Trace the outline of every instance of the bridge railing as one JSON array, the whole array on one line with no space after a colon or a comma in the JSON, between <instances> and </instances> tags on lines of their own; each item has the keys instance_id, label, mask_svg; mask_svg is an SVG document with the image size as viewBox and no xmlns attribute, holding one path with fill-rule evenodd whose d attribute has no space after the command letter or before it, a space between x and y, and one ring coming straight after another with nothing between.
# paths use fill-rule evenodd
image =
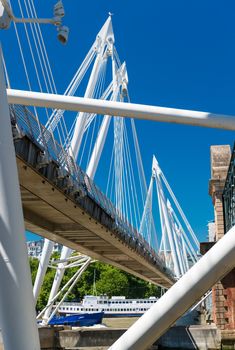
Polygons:
<instances>
[{"instance_id":1,"label":"bridge railing","mask_svg":"<svg viewBox=\"0 0 235 350\"><path fill-rule=\"evenodd\" d=\"M68 151L61 146L55 139L52 133L41 124L38 119L29 109L21 105L10 105L10 112L13 129L13 136L15 139L24 137L25 135L37 145L41 151L41 158L42 166L48 164L52 160L58 164L58 170L62 173L58 176L65 177L69 177L72 182L72 185L83 190L85 194L87 194L114 220L115 224L114 230L120 234L125 236L125 240L129 239L136 248L141 249L161 265L165 265L163 258L159 255L157 253L134 227L130 225L126 218L121 217L111 200L103 193L79 166L75 164ZM173 276L169 269L168 274Z\"/></svg>"},{"instance_id":2,"label":"bridge railing","mask_svg":"<svg viewBox=\"0 0 235 350\"><path fill-rule=\"evenodd\" d=\"M224 189L223 194L223 200L224 220L224 226L225 232L228 232L235 224L235 143L234 145L230 163Z\"/></svg>"}]
</instances>

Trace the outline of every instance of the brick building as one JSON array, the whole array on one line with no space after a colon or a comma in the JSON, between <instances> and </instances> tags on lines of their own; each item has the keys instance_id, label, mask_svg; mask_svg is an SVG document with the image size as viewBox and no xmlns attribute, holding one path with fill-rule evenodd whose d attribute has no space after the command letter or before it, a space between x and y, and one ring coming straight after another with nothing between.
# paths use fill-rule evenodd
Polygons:
<instances>
[{"instance_id":1,"label":"brick building","mask_svg":"<svg viewBox=\"0 0 235 350\"><path fill-rule=\"evenodd\" d=\"M209 192L213 201L215 216L215 241L219 240L225 233L224 226L224 217L222 197L223 192L226 179L231 156L231 151L230 146L227 145L223 146L211 146L211 178L209 186ZM218 328L222 330L222 333L226 333L226 331L235 331L235 269L234 269L213 287L212 291L213 309L213 319Z\"/></svg>"}]
</instances>

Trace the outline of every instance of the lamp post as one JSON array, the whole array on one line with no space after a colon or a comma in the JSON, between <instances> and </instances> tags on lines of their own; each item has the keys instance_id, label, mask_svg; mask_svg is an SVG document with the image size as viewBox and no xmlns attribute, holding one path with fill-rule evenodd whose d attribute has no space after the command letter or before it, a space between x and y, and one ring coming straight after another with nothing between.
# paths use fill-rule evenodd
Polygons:
<instances>
[{"instance_id":1,"label":"lamp post","mask_svg":"<svg viewBox=\"0 0 235 350\"><path fill-rule=\"evenodd\" d=\"M58 1L54 6L53 14L53 18L26 18L22 17L22 18L15 17L13 12L8 1L9 0L0 0L0 29L8 29L12 21L16 23L29 23L48 24L52 24L56 26L58 32L57 36L59 41L63 44L66 44L68 40L69 28L62 25L62 19L65 14L64 7L62 1Z\"/></svg>"},{"instance_id":2,"label":"lamp post","mask_svg":"<svg viewBox=\"0 0 235 350\"><path fill-rule=\"evenodd\" d=\"M5 350L19 349L30 350L40 350L40 345L35 312L35 304L33 296L32 286L26 246L24 237L25 233L24 221L21 200L15 153L12 135L9 109L7 97L2 58L2 54L0 51L0 118L1 122L0 135L0 245L0 277L2 282L0 289L0 321L3 340ZM8 29L12 21L18 23L31 23L54 24L57 28L59 41L65 44L68 39L69 28L62 26L62 19L64 12L62 1L58 1L54 7L54 18L19 18L15 17L8 0L0 0L0 29Z\"/></svg>"}]
</instances>

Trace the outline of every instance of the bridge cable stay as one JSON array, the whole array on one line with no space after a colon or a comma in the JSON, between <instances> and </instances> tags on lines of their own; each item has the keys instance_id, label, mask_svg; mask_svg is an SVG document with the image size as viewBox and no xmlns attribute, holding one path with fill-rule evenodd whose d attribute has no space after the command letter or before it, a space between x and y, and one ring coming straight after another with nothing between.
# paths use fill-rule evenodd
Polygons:
<instances>
[{"instance_id":1,"label":"bridge cable stay","mask_svg":"<svg viewBox=\"0 0 235 350\"><path fill-rule=\"evenodd\" d=\"M0 52L1 56L3 65L4 73L6 81L6 85L8 89L9 88L11 87L10 85L10 81L7 69L5 60L3 52L3 48L1 46L1 54Z\"/></svg>"},{"instance_id":2,"label":"bridge cable stay","mask_svg":"<svg viewBox=\"0 0 235 350\"><path fill-rule=\"evenodd\" d=\"M93 95L94 87L97 81L98 74L102 63L103 57L106 48L107 42L110 46L114 41L113 31L112 28L111 17L109 17L101 29L98 35L99 39L98 47L98 51L92 70L84 96L86 98L91 98ZM85 126L87 117L85 113L81 112L78 117L76 122L73 136L71 142L71 146L70 150L71 154L74 158L75 162L76 161L81 144Z\"/></svg>"},{"instance_id":3,"label":"bridge cable stay","mask_svg":"<svg viewBox=\"0 0 235 350\"><path fill-rule=\"evenodd\" d=\"M18 31L16 23L14 23L14 27L19 48L21 57L23 64L24 69L29 90L31 91L32 87L24 55L23 49ZM24 28L28 45L30 50L31 57L36 74L38 85L42 92L42 86L39 75L33 50L27 28L24 23ZM33 27L38 28L45 54L50 72L51 70L46 50L39 24L30 24L30 28L33 36L35 46L37 47L36 40L33 31ZM40 135L43 136L42 129L41 131L41 126L36 108L34 106L34 111L36 118ZM45 76L41 59L37 49L37 54L41 67L43 73L44 81L48 93L49 91ZM49 252L53 247L53 243L47 241L45 245L48 246L49 244L47 256L43 257L48 261L49 256L50 256ZM37 296L39 292L39 290L37 287L39 280L40 275L37 280L36 278L36 283L34 291L34 295ZM18 3L22 17L23 17L23 13L22 6L19 0ZM49 92L56 92L56 89L53 90L50 83L51 91ZM55 88L54 80L52 74L51 74L53 82ZM34 14L36 17L36 12L34 7ZM27 14L29 14L27 8ZM26 3L25 1L25 6L27 6ZM55 143L54 137L53 142ZM43 266L39 266L39 268L41 267Z\"/></svg>"},{"instance_id":4,"label":"bridge cable stay","mask_svg":"<svg viewBox=\"0 0 235 350\"><path fill-rule=\"evenodd\" d=\"M89 164L86 171L88 176L93 180L98 164L99 160L105 141L106 136L108 129L108 125L107 121L111 120L109 116L105 116L98 135ZM51 301L58 290L60 284L64 273L64 269L61 265L56 273L56 277L54 281L48 302L51 306L47 308L44 317L46 319L50 317L51 307L52 309ZM114 90L112 98L117 100L120 85L121 81L118 73L121 71L114 69L113 72L114 76L113 80L114 80L113 86L115 86L115 82L116 76L118 79L118 83L115 90ZM69 248L63 247L62 254L65 254L67 258L71 252Z\"/></svg>"},{"instance_id":5,"label":"bridge cable stay","mask_svg":"<svg viewBox=\"0 0 235 350\"><path fill-rule=\"evenodd\" d=\"M187 228L191 235L195 243L198 248L199 251L200 247L200 244L193 230L184 213L172 190L170 186L163 173L161 171L161 176L163 180L163 181L167 188L177 208L185 223Z\"/></svg>"},{"instance_id":6,"label":"bridge cable stay","mask_svg":"<svg viewBox=\"0 0 235 350\"><path fill-rule=\"evenodd\" d=\"M39 24L35 23L30 25L31 35L33 39L34 46L36 50L36 55L38 59L44 80L44 84L47 92L57 93L48 57ZM37 126L39 130L39 134L38 141L43 140L43 144L46 144L53 149L55 154L57 153L57 147L54 135L53 133L48 133L44 127L43 131L39 120L36 108L34 109L37 120ZM31 43L29 34L26 26L24 23L24 28L27 41L31 55L32 63L33 61L33 67L35 71L38 84L40 91L42 91L42 85L39 76L39 72L37 68L36 59L33 50L33 46ZM61 147L63 144L62 139L67 138L68 134L67 128L63 118L62 119L62 125L60 121L60 131L58 128L57 133L58 137ZM17 28L14 23L18 43L29 87L31 90L31 85L29 79L29 75L26 67L26 63L24 58L22 46L19 37ZM25 9L28 16L37 16L35 8L33 4L24 0ZM45 152L40 155L40 162L42 166L48 164L49 160L49 152L46 146ZM20 0L18 0L18 3L21 15L24 16L22 6ZM49 118L49 114L47 109L45 109L47 119ZM50 140L48 140L48 135L50 135ZM68 165L68 161L65 156L66 161Z\"/></svg>"},{"instance_id":7,"label":"bridge cable stay","mask_svg":"<svg viewBox=\"0 0 235 350\"><path fill-rule=\"evenodd\" d=\"M53 248L53 242L49 243L46 239L45 243L46 243L43 250L45 250L42 255L42 264L43 268L38 273L36 279L36 284L34 287L35 292L35 296L38 295L40 287L41 287L41 283L37 283L42 280L42 270L45 274L46 265L47 266L50 255ZM79 68L75 76L70 83L68 88L64 94L74 94L79 84L79 78L81 82L81 73L87 72L88 66L87 64L84 69ZM63 111L58 111L54 111L49 119L46 124L50 131L54 131L60 120L63 115ZM91 62L91 59L94 55L90 53L95 53L95 47L96 41L92 47L88 54L90 56L83 61ZM64 247L63 255L67 257L71 254L72 250L68 248ZM111 82L109 86L105 92L105 99L110 94L112 86ZM91 80L90 79L90 85L92 85L94 91L95 87L94 83L91 84ZM58 282L62 279L56 275ZM71 139L67 134L66 141ZM61 268L60 266L60 271L59 275L62 276ZM104 64L102 66L104 71ZM43 263L43 259L46 261ZM53 123L54 119L56 122ZM59 112L59 117L57 116ZM107 59L104 60L107 61Z\"/></svg>"},{"instance_id":8,"label":"bridge cable stay","mask_svg":"<svg viewBox=\"0 0 235 350\"><path fill-rule=\"evenodd\" d=\"M38 23L33 23L35 24L30 24L31 34L33 38L34 46L40 66L44 80L44 84L47 91L53 92L57 93L52 73L45 46L41 32L40 27ZM33 51L33 45L31 44L29 35L26 27L24 26L26 36L33 64L40 90L42 92L42 85L39 80L39 75ZM66 125L62 115L62 125L60 120L59 124L60 128L57 128L57 135L59 139L61 147L63 144L62 139L68 138L68 134ZM43 132L42 132L40 123L38 119L39 136L39 140L42 139L48 143L49 139L45 140L45 135L48 137L49 134L56 154L56 145L54 135L53 133ZM32 0L31 2L24 0L25 9L28 16L32 16L37 18L36 11ZM21 43L19 38L18 31L15 24L16 34L26 75L28 83L31 90L31 85L29 79L29 75L26 67L26 63L23 55L23 51ZM18 0L18 4L20 9L21 14L23 17L23 13L22 6L20 0ZM48 161L45 156L42 156L42 162L46 163ZM46 112L47 120L49 116L46 108ZM35 114L37 117L37 112L35 108ZM52 90L54 85L54 91Z\"/></svg>"},{"instance_id":9,"label":"bridge cable stay","mask_svg":"<svg viewBox=\"0 0 235 350\"><path fill-rule=\"evenodd\" d=\"M179 220L174 210L173 210L172 214L173 212L174 219L178 226L181 232L183 237L183 241L187 250L188 254L189 254L191 259L193 263L196 263L198 259L197 253L193 247L188 237Z\"/></svg>"},{"instance_id":10,"label":"bridge cable stay","mask_svg":"<svg viewBox=\"0 0 235 350\"><path fill-rule=\"evenodd\" d=\"M100 133L98 135L97 140L87 169L87 173L92 179L95 174L96 170L99 160L100 155L101 155L107 132L109 123L108 122L110 118L109 116L104 116L103 123L100 129ZM48 302L48 304L51 304L51 301L58 290L60 284L64 273L64 269L61 265L60 268L57 272L55 280L54 280L52 288ZM112 99L117 99L118 95L118 92L121 80L116 84L115 83L116 77L120 78L119 77L113 59L113 87L116 86L116 90L113 89ZM67 258L72 251L68 249L70 248L63 247L62 252ZM48 319L50 315L52 305L48 307L43 318ZM94 159L96 160L94 163Z\"/></svg>"},{"instance_id":11,"label":"bridge cable stay","mask_svg":"<svg viewBox=\"0 0 235 350\"><path fill-rule=\"evenodd\" d=\"M169 199L167 199L167 207L171 224L173 235L174 245L176 249L176 252L179 264L180 271L180 275L182 275L186 272L185 269L185 265L183 252L183 248L181 242L180 236L180 232L178 228L173 219L172 212L172 208Z\"/></svg>"},{"instance_id":12,"label":"bridge cable stay","mask_svg":"<svg viewBox=\"0 0 235 350\"><path fill-rule=\"evenodd\" d=\"M116 154L122 154L122 156L117 157L120 161L120 159L124 159L124 161L127 165L127 167L123 166L125 170L128 166L130 176L131 182L132 180L131 186L127 185L126 184L127 191L124 191L125 201L124 199L122 207L120 207L120 215L122 215L122 212L125 211L126 217L128 216L127 211L127 201L130 203L130 199L130 195L128 191L130 186L133 191L131 191L132 195L134 192L136 201L137 201L137 196L135 190L133 186L133 180L134 176L133 169L131 164L131 160L129 147L127 137L125 126L125 123L118 128L118 130L122 132L120 133L119 131L119 140L117 148L116 147ZM117 149L120 145L123 145L124 141L124 139L127 146L123 152L120 153ZM124 192L122 190L123 183L125 183L125 176L123 182L120 183L119 190L121 187L121 191L119 191L119 194ZM105 121L105 119L110 119L110 117L109 116L105 116L103 120L103 124ZM101 143L104 144L105 139L103 134L103 136L99 139L104 141ZM93 174L89 172L89 167L88 165L87 172L88 176ZM122 169L123 167L122 165L115 168L118 169L116 168ZM137 216L135 211L135 220L137 223ZM116 179L119 178L119 174L115 176ZM99 133L97 140L98 144L99 137L100 135ZM103 129L107 131L107 127L103 127L105 128ZM125 78L125 83L127 82L127 78ZM92 156L90 161L90 165L92 161ZM134 204L134 212L135 210L136 204L135 206ZM121 81L122 85L123 88L123 81ZM118 195L116 195L117 200L118 199ZM118 188L117 184L115 188ZM127 197L129 198L128 200L125 198ZM98 154L101 153L99 150ZM129 203L129 207L132 207L131 206ZM93 151L95 151L96 146ZM133 124L132 122L132 126L133 128ZM128 195L125 194L128 193ZM120 82L119 85L120 87ZM115 126L114 129L115 131ZM115 136L114 139L115 141ZM137 146L137 141L136 144ZM133 196L132 199L133 201ZM138 201L137 204L138 206Z\"/></svg>"},{"instance_id":13,"label":"bridge cable stay","mask_svg":"<svg viewBox=\"0 0 235 350\"><path fill-rule=\"evenodd\" d=\"M138 198L141 192L141 199L144 205L144 198L147 193L147 189L135 126L134 120L131 120L131 126L137 164L138 177L140 181L140 192L136 191L135 176L136 169L133 168L130 145L127 135L127 127L125 123L121 122L118 116L114 122L114 133L120 143L114 141L111 162L115 160L116 154L116 167L114 167L116 174L110 176L115 184L116 192L114 202L119 209L116 218L119 216L124 219L127 232L130 227L128 222L131 216L130 224L132 228L138 228L140 223L140 210L139 206L141 201ZM107 40L106 47L101 43L98 35L98 45L103 45L103 54L97 62L96 69L92 69L96 84L90 83L90 92L94 98L95 93L102 97L101 91L103 86L107 57L112 56L112 61L116 71L116 77L120 75L116 92L114 94L114 84L112 81L112 86L107 92L107 98L121 100L126 94L129 98L127 87L128 81L125 64L122 66L116 50L113 44L115 40L111 31L112 27L110 18L106 23L106 27ZM69 148L71 157L77 160L72 152L73 140L76 145L76 152L79 153L81 144L85 147L82 141L85 131L87 134L93 122L92 142L94 138L94 122L96 115L81 113L85 122L77 119L73 129L68 132L65 129L60 119L63 118L63 111L53 111L47 122L47 130L54 131L49 133L54 139L58 137L63 149ZM99 132L92 152L90 142L89 155L87 161L87 171L91 178L94 178L99 161L94 164L95 155L100 157L105 141L109 127L111 117L105 115L102 123L99 128ZM100 52L99 49L97 52L90 54L85 63L83 69L70 83L68 92L73 93L78 83L82 76L88 69L88 63L97 58ZM67 248L62 248L66 250L63 253L65 257L69 256L72 252ZM45 138L48 133L39 132L39 137ZM54 85L47 83L47 89L51 88ZM36 35L34 43L36 46L36 40L41 37ZM46 256L47 266L48 264L49 252ZM122 165L118 171L118 162ZM41 59L42 65L47 61ZM77 126L77 122L81 124L81 128ZM38 55L41 50L36 50ZM48 76L44 73L44 79ZM76 129L78 133L75 139ZM120 174L122 180L118 179ZM57 280L61 279L57 275ZM61 131L57 128L60 126ZM117 160L118 156L121 159Z\"/></svg>"},{"instance_id":14,"label":"bridge cable stay","mask_svg":"<svg viewBox=\"0 0 235 350\"><path fill-rule=\"evenodd\" d=\"M165 228L166 236L168 240L170 246L171 256L173 262L173 266L167 266L171 269L174 270L176 277L179 278L180 276L180 271L179 264L177 256L174 242L173 237L173 232L169 218L168 213L166 200L164 192L161 185L161 181L159 177L159 173L157 171L155 174L157 179L156 183L158 195L160 200L158 204L161 209L161 211L163 215L163 219Z\"/></svg>"},{"instance_id":15,"label":"bridge cable stay","mask_svg":"<svg viewBox=\"0 0 235 350\"><path fill-rule=\"evenodd\" d=\"M175 271L176 278L178 278L186 272L192 264L196 263L198 259L198 246L195 239L196 235L191 233L192 229L186 217L162 171L155 156L153 158L153 172L152 176L156 183L158 203L162 236L160 246L159 253L164 259L167 266ZM167 199L165 192L170 196L181 218L181 221L178 217L168 197ZM163 184L167 184L165 190L163 188ZM184 229L182 223L183 223L185 227ZM161 179L165 179L162 182Z\"/></svg>"},{"instance_id":16,"label":"bridge cable stay","mask_svg":"<svg viewBox=\"0 0 235 350\"><path fill-rule=\"evenodd\" d=\"M30 23L30 27L31 35L36 53L37 60L39 63L40 67L43 77L44 85L47 92L57 93L55 84L47 54L43 38L41 34L40 27L38 23ZM38 84L40 91L43 91L42 83L41 83L39 75L39 71L37 67L37 64L32 44L30 38L28 30L26 25L24 23L24 29L29 48ZM24 1L25 9L28 17L36 15L36 10L32 11L32 7L29 1ZM59 128L62 130L58 134L60 142L62 144L62 139L61 132L64 137L64 128L67 133L65 122L63 123L63 127ZM22 17L24 17L23 9L20 0L18 0L19 9ZM49 118L49 114L48 109L45 108L47 120ZM55 147L55 142L54 135L50 135L52 136L52 140ZM42 138L45 138L41 131L40 133Z\"/></svg>"},{"instance_id":17,"label":"bridge cable stay","mask_svg":"<svg viewBox=\"0 0 235 350\"><path fill-rule=\"evenodd\" d=\"M191 249L194 256L195 262L198 260L198 253L200 249L200 245L195 233L194 232L185 215L181 207L172 190L159 166L160 175L163 180L163 181L166 186L167 190L168 190L171 197L184 223L189 234L189 236L192 240L192 244L191 244L190 245L190 249ZM172 211L174 217L176 221L177 225L179 225L184 237L187 241L189 244L189 239L186 239L187 236L185 232L180 224L176 214L175 211ZM192 245L193 243L194 244L194 248L193 249Z\"/></svg>"},{"instance_id":18,"label":"bridge cable stay","mask_svg":"<svg viewBox=\"0 0 235 350\"><path fill-rule=\"evenodd\" d=\"M42 35L39 24L30 24L30 28L37 54L44 80L45 85L47 92L57 93L57 92L47 53ZM40 262L39 269L36 278L34 286L34 296L36 301L37 299L46 270L51 253L52 252L54 243L46 239L45 242L44 249L42 253L42 258ZM39 75L30 39L27 28L24 23L24 27L28 44L29 46L34 68L35 68L37 80L39 86L41 92L42 90L42 86ZM30 90L31 90L31 86L23 54L22 46L21 46L16 24L14 24L22 58ZM29 8L27 6L27 2L24 1L25 6L28 17L30 16L29 9L31 10L31 16L37 17L35 8L32 0L33 13L30 7L30 3L28 1ZM68 134L66 124L62 118L63 125L60 129L62 130L63 138L68 138ZM22 17L24 16L22 8L20 1L18 1L19 6ZM62 138L58 129L58 136L62 146ZM53 133L51 133L52 138L54 143L55 141ZM44 136L41 130L40 132L40 138ZM35 108L35 113L38 120L38 114ZM48 112L46 108L46 113L49 120ZM38 121L39 129L41 124ZM47 78L49 83L49 87L48 88ZM64 133L64 128L66 133L66 137ZM46 72L46 76L44 72L44 68ZM40 49L38 49L38 43ZM48 66L47 69L46 62ZM48 69L50 73L49 76Z\"/></svg>"},{"instance_id":19,"label":"bridge cable stay","mask_svg":"<svg viewBox=\"0 0 235 350\"><path fill-rule=\"evenodd\" d=\"M153 182L156 182L157 197L157 201L159 212L159 218L161 230L161 238L160 245L157 249L159 256L164 260L167 267L174 271L177 278L183 275L189 268L193 264L198 261L198 246L195 241L195 235L191 234L192 229L182 210L161 169L154 155L153 160L152 173L140 225L139 230L146 240L152 247L150 240L157 236L155 228L155 225L152 225L153 219ZM172 199L175 206L174 210L169 198L166 195ZM181 221L175 211L176 209L181 219ZM164 189L165 182L167 185ZM183 229L183 223L185 227Z\"/></svg>"},{"instance_id":20,"label":"bridge cable stay","mask_svg":"<svg viewBox=\"0 0 235 350\"><path fill-rule=\"evenodd\" d=\"M32 87L31 84L27 67L26 62L23 51L23 49L19 35L16 23L15 22L13 23L15 31L18 44L22 61L26 78L29 90L32 91ZM37 123L38 128L39 130L40 135L41 133L41 126L39 121L39 117L38 116L36 107L33 107ZM9 2L9 3L11 7L10 0Z\"/></svg>"},{"instance_id":21,"label":"bridge cable stay","mask_svg":"<svg viewBox=\"0 0 235 350\"><path fill-rule=\"evenodd\" d=\"M157 251L159 247L158 248L157 236L154 231L153 226L155 228L153 220L152 209L153 186L153 177L151 177L146 199L143 213L140 224L139 231L141 233L151 247L152 246Z\"/></svg>"},{"instance_id":22,"label":"bridge cable stay","mask_svg":"<svg viewBox=\"0 0 235 350\"><path fill-rule=\"evenodd\" d=\"M41 31L40 26L37 22L32 25L31 23L30 27L35 45L38 56L38 58L43 76L44 78L45 84L47 87L47 80L50 87L50 91L56 93L57 93L57 90L53 75L48 57L47 52L44 41ZM24 0L25 7L27 14L28 17L32 17L37 18L37 14L35 8L33 0ZM65 131L66 136L68 133L64 119L62 118L61 132L63 133L63 137L65 137L64 133L64 129ZM47 113L47 120L48 118L49 117ZM35 38L36 35L36 40Z\"/></svg>"}]
</instances>

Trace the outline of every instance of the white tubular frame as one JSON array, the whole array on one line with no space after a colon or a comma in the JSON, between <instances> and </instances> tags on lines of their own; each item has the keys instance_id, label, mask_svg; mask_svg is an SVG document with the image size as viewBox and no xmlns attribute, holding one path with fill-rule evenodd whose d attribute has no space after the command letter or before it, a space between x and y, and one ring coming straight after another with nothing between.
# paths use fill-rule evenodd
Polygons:
<instances>
[{"instance_id":1,"label":"white tubular frame","mask_svg":"<svg viewBox=\"0 0 235 350\"><path fill-rule=\"evenodd\" d=\"M182 277L137 321L108 349L111 350L143 350L147 349L181 316L198 300L219 280L234 268L235 263L234 259L235 253L235 225L230 231L223 236L188 272Z\"/></svg>"},{"instance_id":2,"label":"white tubular frame","mask_svg":"<svg viewBox=\"0 0 235 350\"><path fill-rule=\"evenodd\" d=\"M100 68L103 60L108 59L103 57L105 48L107 44L106 40L108 35L113 35L113 33L110 33L111 21L111 17L109 17L100 31L97 37L101 40L100 46L97 39L98 52L92 70L88 83L85 93L84 98L91 98L93 95L94 87L96 84L98 77ZM87 118L86 114L84 112L80 112L77 118L74 130L74 133L71 142L71 147L70 151L71 155L76 162L77 159L83 136Z\"/></svg>"},{"instance_id":3,"label":"white tubular frame","mask_svg":"<svg viewBox=\"0 0 235 350\"><path fill-rule=\"evenodd\" d=\"M169 241L174 267L174 271L177 278L179 278L181 274L177 256L175 249L175 248L172 229L168 212L167 207L166 199L161 185L161 181L158 173L156 169L156 177L155 177L158 195L159 201L159 206L163 215L164 229L162 226L162 231L167 233L167 236Z\"/></svg>"},{"instance_id":4,"label":"white tubular frame","mask_svg":"<svg viewBox=\"0 0 235 350\"><path fill-rule=\"evenodd\" d=\"M53 250L54 244L55 243L47 239L45 239L44 242L43 250L42 251L42 255L39 262L36 278L34 284L33 291L35 302L36 304L40 291L46 272L49 262Z\"/></svg>"},{"instance_id":5,"label":"white tubular frame","mask_svg":"<svg viewBox=\"0 0 235 350\"><path fill-rule=\"evenodd\" d=\"M86 262L83 265L68 282L66 285L67 287L70 283L71 284L68 289L54 309L49 316L49 318L46 318L47 311L46 313L45 311L45 316L44 323L48 324L53 317L56 313L62 303L78 281L81 276L83 273L88 267L91 261L91 258L88 258ZM53 303L51 300L49 308L50 307L53 307ZM57 299L54 296L53 300ZM58 294L60 294L59 292Z\"/></svg>"},{"instance_id":6,"label":"white tubular frame","mask_svg":"<svg viewBox=\"0 0 235 350\"><path fill-rule=\"evenodd\" d=\"M1 280L0 295L0 319L2 336L5 350L19 349L30 350L40 350L39 339L35 316L35 311L29 265L25 241L25 231L20 192L14 145L13 142L9 109L6 93L5 81L2 60L2 54L0 51L0 116L1 120L0 135L1 144L0 149L0 250L0 276Z\"/></svg>"},{"instance_id":7,"label":"white tubular frame","mask_svg":"<svg viewBox=\"0 0 235 350\"><path fill-rule=\"evenodd\" d=\"M48 320L50 316L52 308L51 300L53 300L53 299L57 293L63 277L64 275L64 273L66 262L64 263L60 263L58 266L54 279L52 287L48 301L48 305L50 304L45 313L44 318L46 320ZM62 260L65 259L65 260L71 255L72 251L70 248L63 246L61 254L61 258Z\"/></svg>"},{"instance_id":8,"label":"white tubular frame","mask_svg":"<svg viewBox=\"0 0 235 350\"><path fill-rule=\"evenodd\" d=\"M150 120L154 121L189 125L230 130L235 130L235 116L221 115L211 113L179 109L161 107L129 103L91 99L79 97L42 93L10 89L7 89L8 102L14 104L18 104L30 106L46 107L47 108L67 110L101 114L102 115L108 115L126 117L130 117L136 119Z\"/></svg>"}]
</instances>

